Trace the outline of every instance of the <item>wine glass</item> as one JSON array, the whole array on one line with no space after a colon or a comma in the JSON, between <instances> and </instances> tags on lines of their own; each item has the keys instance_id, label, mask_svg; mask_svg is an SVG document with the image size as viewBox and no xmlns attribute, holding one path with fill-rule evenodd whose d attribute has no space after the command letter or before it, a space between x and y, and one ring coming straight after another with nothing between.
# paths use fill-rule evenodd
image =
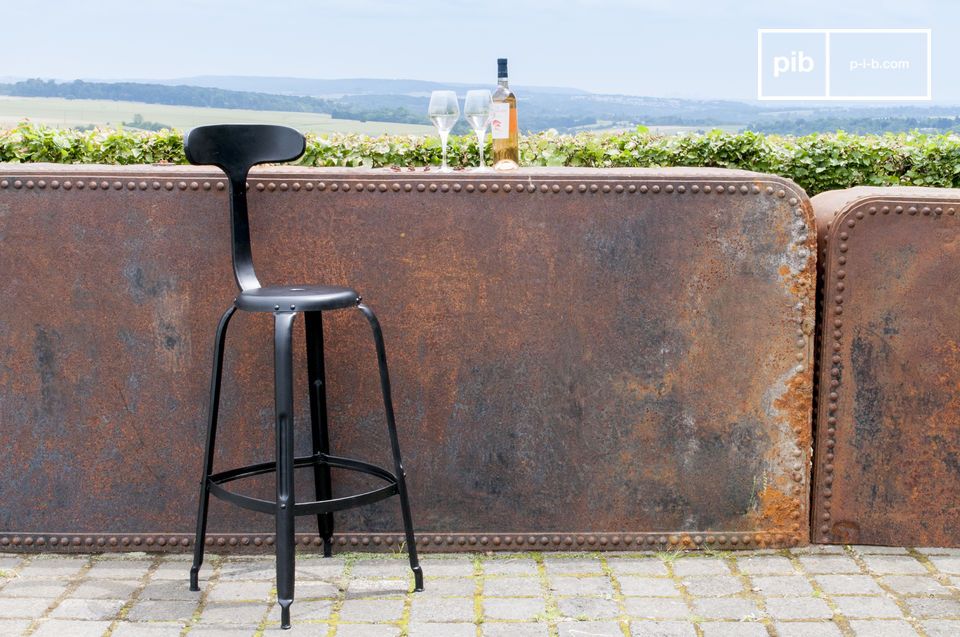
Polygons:
<instances>
[{"instance_id":1,"label":"wine glass","mask_svg":"<svg viewBox=\"0 0 960 637\"><path fill-rule=\"evenodd\" d=\"M484 151L487 126L490 122L492 99L490 90L471 90L467 92L464 108L464 116L477 136L479 155L479 166L473 171L478 172L487 172L492 170L484 165Z\"/></svg>"},{"instance_id":2,"label":"wine glass","mask_svg":"<svg viewBox=\"0 0 960 637\"><path fill-rule=\"evenodd\" d=\"M428 111L431 120L438 130L442 145L442 165L438 172L448 173L452 171L447 164L447 145L449 133L459 118L460 112L457 97L454 91L444 90L432 91Z\"/></svg>"}]
</instances>

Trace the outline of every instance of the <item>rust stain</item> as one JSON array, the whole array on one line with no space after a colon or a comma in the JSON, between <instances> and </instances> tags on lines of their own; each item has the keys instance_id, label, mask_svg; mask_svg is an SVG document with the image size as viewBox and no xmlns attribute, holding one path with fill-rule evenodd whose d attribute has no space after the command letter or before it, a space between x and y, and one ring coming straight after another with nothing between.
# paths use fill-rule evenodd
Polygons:
<instances>
[{"instance_id":1,"label":"rust stain","mask_svg":"<svg viewBox=\"0 0 960 637\"><path fill-rule=\"evenodd\" d=\"M771 486L767 485L758 495L759 504L758 517L764 521L764 526L775 531L785 532L789 530L796 521L797 506L794 498Z\"/></svg>"},{"instance_id":2,"label":"rust stain","mask_svg":"<svg viewBox=\"0 0 960 637\"><path fill-rule=\"evenodd\" d=\"M807 374L796 374L788 381L786 391L774 401L774 407L783 414L794 433L800 432L796 440L797 445L804 453L808 453L812 445L811 413L809 399L812 392L812 385Z\"/></svg>"}]
</instances>

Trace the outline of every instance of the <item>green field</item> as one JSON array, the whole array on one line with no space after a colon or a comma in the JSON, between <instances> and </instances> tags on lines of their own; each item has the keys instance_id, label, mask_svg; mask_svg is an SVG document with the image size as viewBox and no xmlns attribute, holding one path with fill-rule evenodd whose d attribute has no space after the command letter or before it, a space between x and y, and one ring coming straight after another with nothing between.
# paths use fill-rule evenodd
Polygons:
<instances>
[{"instance_id":1,"label":"green field","mask_svg":"<svg viewBox=\"0 0 960 637\"><path fill-rule=\"evenodd\" d=\"M35 98L0 96L0 127L11 127L26 119L35 123L64 128L92 125L118 127L125 121L132 121L135 114L140 114L145 121L161 123L177 129L188 129L198 125L235 122L284 124L306 132L322 133L409 134L430 134L435 132L424 115L425 125L333 119L325 114L192 107L103 100L73 100L58 98Z\"/></svg>"},{"instance_id":2,"label":"green field","mask_svg":"<svg viewBox=\"0 0 960 637\"><path fill-rule=\"evenodd\" d=\"M739 124L725 124L721 125L650 125L646 128L651 134L669 136L684 133L693 133L717 130L733 134L738 133L744 126ZM584 126L577 129L578 132L606 133L620 134L632 132L636 127L632 125L627 126L601 121L592 126Z\"/></svg>"}]
</instances>

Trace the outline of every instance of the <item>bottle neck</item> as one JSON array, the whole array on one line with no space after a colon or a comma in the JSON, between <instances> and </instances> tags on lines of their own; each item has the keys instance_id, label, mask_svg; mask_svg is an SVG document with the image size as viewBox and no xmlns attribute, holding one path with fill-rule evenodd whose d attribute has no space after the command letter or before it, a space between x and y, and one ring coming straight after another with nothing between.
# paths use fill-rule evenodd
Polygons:
<instances>
[{"instance_id":1,"label":"bottle neck","mask_svg":"<svg viewBox=\"0 0 960 637\"><path fill-rule=\"evenodd\" d=\"M508 78L506 77L499 77L498 80L498 86L501 86L505 88L508 88Z\"/></svg>"}]
</instances>

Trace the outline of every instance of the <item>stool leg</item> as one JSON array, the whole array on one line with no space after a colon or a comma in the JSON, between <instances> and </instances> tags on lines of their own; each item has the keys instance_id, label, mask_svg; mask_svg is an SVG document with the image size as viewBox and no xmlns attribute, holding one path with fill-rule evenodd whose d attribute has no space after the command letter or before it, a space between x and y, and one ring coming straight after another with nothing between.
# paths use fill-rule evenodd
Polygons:
<instances>
[{"instance_id":1,"label":"stool leg","mask_svg":"<svg viewBox=\"0 0 960 637\"><path fill-rule=\"evenodd\" d=\"M308 376L311 416L312 452L314 456L329 454L329 441L325 373L322 315L320 311L304 313L308 364ZM329 464L313 464L316 500L329 500L332 496L331 471ZM333 512L317 514L318 530L324 544L324 557L332 556L332 543L334 525Z\"/></svg>"},{"instance_id":2,"label":"stool leg","mask_svg":"<svg viewBox=\"0 0 960 637\"><path fill-rule=\"evenodd\" d=\"M295 528L294 503L294 453L292 363L292 329L296 314L292 312L275 312L275 337L274 342L277 480L276 515L276 553L278 602L281 606L281 628L290 628L290 608L294 595L294 534Z\"/></svg>"},{"instance_id":3,"label":"stool leg","mask_svg":"<svg viewBox=\"0 0 960 637\"><path fill-rule=\"evenodd\" d=\"M223 355L227 326L237 307L231 306L225 311L220 320L216 332L208 411L208 419L204 458L204 466L200 489L193 563L190 572L190 591L199 591L198 576L203 561L209 500L209 477L212 473L221 386Z\"/></svg>"},{"instance_id":4,"label":"stool leg","mask_svg":"<svg viewBox=\"0 0 960 637\"><path fill-rule=\"evenodd\" d=\"M415 591L424 591L422 570L418 560L415 537L405 482L405 475L400 452L393 408L385 348L382 332L379 322L372 310L364 304L360 303L357 307L364 314L371 326L376 346L383 399L398 485L399 494L404 524L409 560L415 579Z\"/></svg>"}]
</instances>

